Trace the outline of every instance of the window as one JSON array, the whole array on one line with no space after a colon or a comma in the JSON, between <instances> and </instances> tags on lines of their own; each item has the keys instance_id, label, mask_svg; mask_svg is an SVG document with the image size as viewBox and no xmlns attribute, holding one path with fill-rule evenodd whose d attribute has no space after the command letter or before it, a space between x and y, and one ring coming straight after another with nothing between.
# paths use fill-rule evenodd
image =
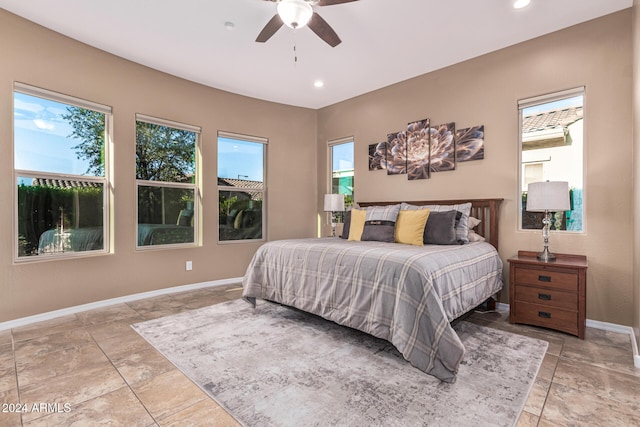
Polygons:
<instances>
[{"instance_id":1,"label":"window","mask_svg":"<svg viewBox=\"0 0 640 427\"><path fill-rule=\"evenodd\" d=\"M526 212L527 185L532 182L549 181L568 181L570 190L570 211L553 213L550 229L580 232L584 231L583 218L584 207L583 200L583 140L584 118L584 87L556 93L519 101L520 125L520 148L521 160L520 183L521 202L520 207L520 220L521 229L534 229L539 230L542 226L542 213Z\"/></svg>"},{"instance_id":2,"label":"window","mask_svg":"<svg viewBox=\"0 0 640 427\"><path fill-rule=\"evenodd\" d=\"M352 138L329 142L330 154L331 176L331 194L345 194L345 206L349 206L353 205L354 183L354 143Z\"/></svg>"},{"instance_id":3,"label":"window","mask_svg":"<svg viewBox=\"0 0 640 427\"><path fill-rule=\"evenodd\" d=\"M218 160L217 165L218 175L219 219L219 241L234 241L259 240L264 238L265 211L264 206L265 194L264 175L267 139L252 137L219 132L218 137Z\"/></svg>"},{"instance_id":4,"label":"window","mask_svg":"<svg viewBox=\"0 0 640 427\"><path fill-rule=\"evenodd\" d=\"M136 119L136 168L137 190L137 248L164 245L196 244L199 205L197 181L197 156L199 152L199 142L200 128L137 114Z\"/></svg>"},{"instance_id":5,"label":"window","mask_svg":"<svg viewBox=\"0 0 640 427\"><path fill-rule=\"evenodd\" d=\"M109 247L109 215L108 166L109 152L111 108L102 105L19 83L14 84L14 181L16 185L16 239L15 252L17 260L26 260L73 256L90 253L106 253Z\"/></svg>"}]
</instances>

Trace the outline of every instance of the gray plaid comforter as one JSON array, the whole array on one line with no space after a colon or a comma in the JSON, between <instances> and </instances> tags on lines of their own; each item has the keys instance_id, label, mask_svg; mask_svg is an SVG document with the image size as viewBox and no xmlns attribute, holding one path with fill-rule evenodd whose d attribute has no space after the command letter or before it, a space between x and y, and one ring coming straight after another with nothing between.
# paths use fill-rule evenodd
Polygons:
<instances>
[{"instance_id":1,"label":"gray plaid comforter","mask_svg":"<svg viewBox=\"0 0 640 427\"><path fill-rule=\"evenodd\" d=\"M459 246L444 246L426 245L422 247L378 242L354 242L334 238L277 240L264 244L255 254L243 278L243 298L254 304L257 297L291 306L391 342L412 365L447 382L453 382L464 353L464 347L449 322L475 307L502 288L502 262L494 247L484 242L471 243Z\"/></svg>"}]
</instances>

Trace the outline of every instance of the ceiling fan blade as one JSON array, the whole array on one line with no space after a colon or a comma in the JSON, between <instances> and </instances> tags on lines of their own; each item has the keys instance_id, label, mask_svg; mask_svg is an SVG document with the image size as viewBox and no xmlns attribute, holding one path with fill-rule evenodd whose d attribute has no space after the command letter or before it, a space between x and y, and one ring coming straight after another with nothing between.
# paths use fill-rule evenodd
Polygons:
<instances>
[{"instance_id":1,"label":"ceiling fan blade","mask_svg":"<svg viewBox=\"0 0 640 427\"><path fill-rule=\"evenodd\" d=\"M334 47L341 43L341 40L336 33L322 17L315 12L314 12L308 24L309 28L317 35L328 44L332 47Z\"/></svg>"},{"instance_id":2,"label":"ceiling fan blade","mask_svg":"<svg viewBox=\"0 0 640 427\"><path fill-rule=\"evenodd\" d=\"M255 41L263 43L273 36L284 24L280 16L276 13L273 17L265 26L262 30L257 37Z\"/></svg>"},{"instance_id":3,"label":"ceiling fan blade","mask_svg":"<svg viewBox=\"0 0 640 427\"><path fill-rule=\"evenodd\" d=\"M333 5L346 3L355 1L359 1L357 0L319 0L317 4L319 6L328 6Z\"/></svg>"}]
</instances>

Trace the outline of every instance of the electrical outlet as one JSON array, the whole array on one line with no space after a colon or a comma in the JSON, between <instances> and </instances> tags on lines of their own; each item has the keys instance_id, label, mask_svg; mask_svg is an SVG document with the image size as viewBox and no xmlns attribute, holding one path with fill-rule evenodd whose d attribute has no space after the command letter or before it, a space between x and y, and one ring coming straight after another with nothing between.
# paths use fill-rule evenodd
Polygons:
<instances>
[{"instance_id":1,"label":"electrical outlet","mask_svg":"<svg viewBox=\"0 0 640 427\"><path fill-rule=\"evenodd\" d=\"M191 271L192 269L192 261L186 261L186 265L185 267L187 271Z\"/></svg>"}]
</instances>

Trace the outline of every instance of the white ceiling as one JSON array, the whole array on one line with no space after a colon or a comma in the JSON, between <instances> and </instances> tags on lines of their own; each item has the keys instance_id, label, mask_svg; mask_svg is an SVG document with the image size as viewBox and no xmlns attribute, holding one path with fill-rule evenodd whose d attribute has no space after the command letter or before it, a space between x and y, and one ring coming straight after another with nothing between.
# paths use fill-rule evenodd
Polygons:
<instances>
[{"instance_id":1,"label":"white ceiling","mask_svg":"<svg viewBox=\"0 0 640 427\"><path fill-rule=\"evenodd\" d=\"M276 4L266 0L89 0L0 0L0 7L70 37L122 57L164 72L226 91L275 102L316 109L529 39L632 6L633 0L533 0L525 9L512 9L513 0L364 0L338 5L313 8L333 27L343 42L333 49L307 28L295 30L283 26L266 44L253 42L258 33L275 13ZM319 79L325 82L324 88L314 88L314 82ZM233 30L226 29L225 22L233 22ZM293 59L296 45L297 63Z\"/></svg>"}]
</instances>

